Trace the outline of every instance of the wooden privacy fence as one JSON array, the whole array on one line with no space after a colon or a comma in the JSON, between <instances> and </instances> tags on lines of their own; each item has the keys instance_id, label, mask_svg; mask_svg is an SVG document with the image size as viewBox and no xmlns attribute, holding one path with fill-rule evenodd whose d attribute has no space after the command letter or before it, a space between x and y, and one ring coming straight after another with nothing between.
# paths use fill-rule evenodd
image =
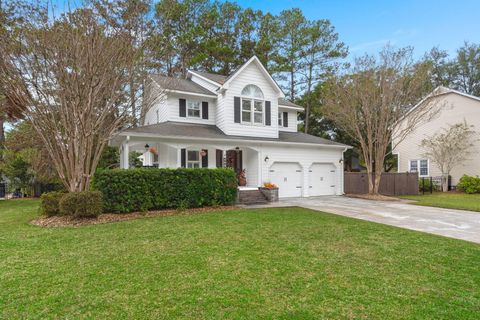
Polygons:
<instances>
[{"instance_id":1,"label":"wooden privacy fence","mask_svg":"<svg viewBox=\"0 0 480 320\"><path fill-rule=\"evenodd\" d=\"M380 194L391 196L408 195L415 195L419 193L418 173L382 173L379 189ZM348 194L368 194L368 178L367 173L351 172L344 172L344 192Z\"/></svg>"}]
</instances>

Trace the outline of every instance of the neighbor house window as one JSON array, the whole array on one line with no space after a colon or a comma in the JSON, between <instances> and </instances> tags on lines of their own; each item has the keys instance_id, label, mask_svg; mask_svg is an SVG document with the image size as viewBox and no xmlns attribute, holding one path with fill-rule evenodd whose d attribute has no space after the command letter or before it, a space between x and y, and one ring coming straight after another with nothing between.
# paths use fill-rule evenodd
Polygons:
<instances>
[{"instance_id":1,"label":"neighbor house window","mask_svg":"<svg viewBox=\"0 0 480 320\"><path fill-rule=\"evenodd\" d=\"M263 93L260 88L254 85L247 85L242 91L241 103L242 109L242 123L256 124L260 125L264 123L264 98Z\"/></svg>"},{"instance_id":2,"label":"neighbor house window","mask_svg":"<svg viewBox=\"0 0 480 320\"><path fill-rule=\"evenodd\" d=\"M419 159L421 160L410 160L410 172L418 172L420 177L429 176L428 160L424 159Z\"/></svg>"},{"instance_id":3,"label":"neighbor house window","mask_svg":"<svg viewBox=\"0 0 480 320\"><path fill-rule=\"evenodd\" d=\"M159 120L159 111L157 108L156 113L156 117L157 123L161 122Z\"/></svg>"},{"instance_id":4,"label":"neighbor house window","mask_svg":"<svg viewBox=\"0 0 480 320\"><path fill-rule=\"evenodd\" d=\"M199 151L189 150L188 149L187 156L187 168L199 168L200 166L200 158Z\"/></svg>"},{"instance_id":5,"label":"neighbor house window","mask_svg":"<svg viewBox=\"0 0 480 320\"><path fill-rule=\"evenodd\" d=\"M200 113L201 103L198 101L188 101L187 104L187 111L188 117L191 117L200 118Z\"/></svg>"},{"instance_id":6,"label":"neighbor house window","mask_svg":"<svg viewBox=\"0 0 480 320\"><path fill-rule=\"evenodd\" d=\"M283 126L283 117L281 112L279 112L278 115L278 125L279 127Z\"/></svg>"}]
</instances>

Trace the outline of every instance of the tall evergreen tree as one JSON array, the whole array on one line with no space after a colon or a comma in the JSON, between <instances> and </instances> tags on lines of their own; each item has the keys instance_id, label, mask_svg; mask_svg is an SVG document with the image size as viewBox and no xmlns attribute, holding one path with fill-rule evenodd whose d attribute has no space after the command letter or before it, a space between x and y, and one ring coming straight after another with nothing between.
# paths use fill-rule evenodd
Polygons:
<instances>
[{"instance_id":1,"label":"tall evergreen tree","mask_svg":"<svg viewBox=\"0 0 480 320\"><path fill-rule=\"evenodd\" d=\"M471 43L465 42L463 47L459 48L457 51L456 62L455 60L456 75L455 84L457 88L466 93L478 96L480 96L480 45Z\"/></svg>"},{"instance_id":2,"label":"tall evergreen tree","mask_svg":"<svg viewBox=\"0 0 480 320\"><path fill-rule=\"evenodd\" d=\"M305 88L304 99L305 114L304 121L304 132L308 134L312 102L311 94L314 87L320 81L325 80L327 75L335 72L338 67L338 59L343 58L347 55L348 51L344 43L339 41L339 37L334 28L328 20L317 20L308 22L303 33L305 37L305 42L301 52L302 59L299 72L300 76L300 84Z\"/></svg>"}]
</instances>

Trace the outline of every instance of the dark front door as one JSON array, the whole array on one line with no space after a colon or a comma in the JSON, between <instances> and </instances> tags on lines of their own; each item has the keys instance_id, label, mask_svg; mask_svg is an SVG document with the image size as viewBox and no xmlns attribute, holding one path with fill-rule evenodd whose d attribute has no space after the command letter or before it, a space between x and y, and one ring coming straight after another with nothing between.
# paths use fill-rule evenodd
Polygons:
<instances>
[{"instance_id":1,"label":"dark front door","mask_svg":"<svg viewBox=\"0 0 480 320\"><path fill-rule=\"evenodd\" d=\"M242 151L240 150L228 150L226 153L226 166L229 167L233 168L236 173L238 174L243 170L242 161Z\"/></svg>"}]
</instances>

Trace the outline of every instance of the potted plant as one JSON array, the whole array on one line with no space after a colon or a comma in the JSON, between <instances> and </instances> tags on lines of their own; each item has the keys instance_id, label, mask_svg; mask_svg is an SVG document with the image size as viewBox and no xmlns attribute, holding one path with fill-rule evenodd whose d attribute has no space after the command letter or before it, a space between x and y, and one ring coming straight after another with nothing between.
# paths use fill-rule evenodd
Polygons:
<instances>
[{"instance_id":1,"label":"potted plant","mask_svg":"<svg viewBox=\"0 0 480 320\"><path fill-rule=\"evenodd\" d=\"M265 182L262 187L259 187L259 189L263 194L269 202L274 202L279 200L278 193L278 186L269 182Z\"/></svg>"},{"instance_id":2,"label":"potted plant","mask_svg":"<svg viewBox=\"0 0 480 320\"><path fill-rule=\"evenodd\" d=\"M247 183L246 178L246 170L244 169L238 173L237 177L238 181L238 185L241 186L246 186Z\"/></svg>"}]
</instances>

